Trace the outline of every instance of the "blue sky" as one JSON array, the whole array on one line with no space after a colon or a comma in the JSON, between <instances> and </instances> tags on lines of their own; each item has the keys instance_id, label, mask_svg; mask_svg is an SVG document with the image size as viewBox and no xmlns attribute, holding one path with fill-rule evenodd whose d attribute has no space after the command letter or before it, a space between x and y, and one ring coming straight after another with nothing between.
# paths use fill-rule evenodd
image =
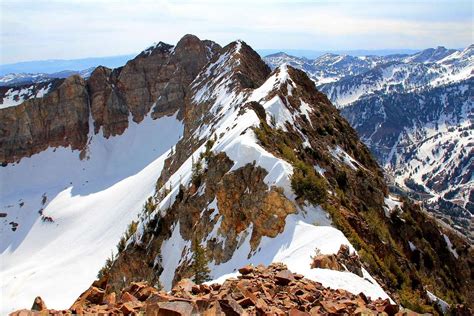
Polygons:
<instances>
[{"instance_id":1,"label":"blue sky","mask_svg":"<svg viewBox=\"0 0 474 316\"><path fill-rule=\"evenodd\" d=\"M249 0L194 1L136 0L132 1L118 0L49 0L0 0L0 64L31 60L52 59L65 59L126 54L138 52L155 42L162 41L175 44L184 34L191 33L203 38L210 39L224 45L236 39L242 39L256 49L296 49L329 50L380 49L407 48L418 49L442 45L454 48L466 47L473 42L473 1L437 0L363 0L267 1Z\"/></svg>"}]
</instances>

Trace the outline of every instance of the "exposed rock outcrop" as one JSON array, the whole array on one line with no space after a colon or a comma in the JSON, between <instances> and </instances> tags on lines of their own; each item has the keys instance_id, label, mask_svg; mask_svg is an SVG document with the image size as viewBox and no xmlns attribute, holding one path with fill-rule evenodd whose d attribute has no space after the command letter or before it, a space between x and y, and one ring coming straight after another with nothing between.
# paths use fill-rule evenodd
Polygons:
<instances>
[{"instance_id":1,"label":"exposed rock outcrop","mask_svg":"<svg viewBox=\"0 0 474 316\"><path fill-rule=\"evenodd\" d=\"M320 268L336 270L341 271L349 271L363 278L362 265L359 258L356 253L351 253L349 247L346 245L341 245L341 246L337 254L324 255L322 254L317 254L312 258L313 260L311 268Z\"/></svg>"},{"instance_id":2,"label":"exposed rock outcrop","mask_svg":"<svg viewBox=\"0 0 474 316\"><path fill-rule=\"evenodd\" d=\"M45 302L42 299L43 298L39 297L40 296L36 297L33 304L31 308L32 311L43 311L47 309Z\"/></svg>"},{"instance_id":3,"label":"exposed rock outcrop","mask_svg":"<svg viewBox=\"0 0 474 316\"><path fill-rule=\"evenodd\" d=\"M296 211L295 205L288 200L278 188L268 186L263 180L267 174L264 169L251 164L246 165L230 172L233 163L223 152L209 158L208 169L201 173L199 182L193 183L189 189L182 188L170 209L164 216L157 214L150 222L138 243L143 245L147 245L147 249L140 247L129 247L123 251L114 264L110 273L110 284L115 290L123 285L123 279L135 281L146 280L156 284L162 268L159 260L155 260L156 256L160 257L162 242L170 237L169 227L175 227L179 224L179 234L186 240L192 241L205 239L211 233L217 223L221 223L216 232L223 238L219 241L213 238L207 240L206 246L212 259L218 264L229 260L241 242L241 233L251 234L250 239L252 250L256 250L262 236L274 237L283 231L286 221L286 217ZM177 269L173 279L176 282L183 278L191 277L190 260L184 260Z\"/></svg>"}]
</instances>

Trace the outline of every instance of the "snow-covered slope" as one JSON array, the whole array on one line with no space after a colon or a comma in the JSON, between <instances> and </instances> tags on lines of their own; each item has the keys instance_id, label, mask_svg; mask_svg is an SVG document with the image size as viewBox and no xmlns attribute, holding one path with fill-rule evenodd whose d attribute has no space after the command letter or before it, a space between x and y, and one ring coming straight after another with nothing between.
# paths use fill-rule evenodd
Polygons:
<instances>
[{"instance_id":1,"label":"snow-covered slope","mask_svg":"<svg viewBox=\"0 0 474 316\"><path fill-rule=\"evenodd\" d=\"M439 63L392 62L381 65L359 75L346 77L335 83L331 83L320 86L321 91L327 94L330 99L340 108L344 107L356 101L365 96L369 96L377 92L388 94L394 92L414 92L471 78L474 70L474 55L471 55L465 64L463 60L458 63L447 64Z\"/></svg>"},{"instance_id":2,"label":"snow-covered slope","mask_svg":"<svg viewBox=\"0 0 474 316\"><path fill-rule=\"evenodd\" d=\"M399 186L425 194L426 203L438 204L437 208L441 209L438 199L443 198L470 211L447 212L456 217L466 218L467 222L463 225L465 230L469 232L469 220L474 209L474 181L473 176L474 134L473 130L474 104L472 97L474 83L471 79L448 85L418 92L383 94L365 97L343 109L343 114L359 132L363 140L383 164Z\"/></svg>"},{"instance_id":3,"label":"snow-covered slope","mask_svg":"<svg viewBox=\"0 0 474 316\"><path fill-rule=\"evenodd\" d=\"M437 62L455 53L458 53L458 51L454 49L447 49L441 45L436 48L429 48L414 54L404 59L405 62L430 63Z\"/></svg>"},{"instance_id":4,"label":"snow-covered slope","mask_svg":"<svg viewBox=\"0 0 474 316\"><path fill-rule=\"evenodd\" d=\"M1 301L1 314L29 305L39 293L53 307L66 308L96 276L99 269L110 255L130 221L136 218L148 196L154 191L156 180L161 172L164 160L170 149L182 136L183 124L173 116L154 120L147 118L139 124L131 123L123 135L106 139L99 134L95 135L91 132L85 159L79 159L79 152L64 148L50 149L0 169L0 210L7 214L0 223Z\"/></svg>"}]
</instances>

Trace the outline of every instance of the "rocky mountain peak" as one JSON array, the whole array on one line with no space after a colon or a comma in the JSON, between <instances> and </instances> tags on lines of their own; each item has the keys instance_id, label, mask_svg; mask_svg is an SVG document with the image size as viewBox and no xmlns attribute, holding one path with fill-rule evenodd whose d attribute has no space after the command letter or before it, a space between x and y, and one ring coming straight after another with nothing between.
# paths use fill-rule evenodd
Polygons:
<instances>
[{"instance_id":1,"label":"rocky mountain peak","mask_svg":"<svg viewBox=\"0 0 474 316\"><path fill-rule=\"evenodd\" d=\"M430 63L439 61L456 52L458 51L454 49L447 49L443 46L439 46L435 48L430 48L423 50L420 52L406 58L406 61L412 62L425 63Z\"/></svg>"},{"instance_id":2,"label":"rocky mountain peak","mask_svg":"<svg viewBox=\"0 0 474 316\"><path fill-rule=\"evenodd\" d=\"M176 47L184 47L188 46L201 45L201 41L196 35L190 34L186 34L180 39L176 45Z\"/></svg>"},{"instance_id":3,"label":"rocky mountain peak","mask_svg":"<svg viewBox=\"0 0 474 316\"><path fill-rule=\"evenodd\" d=\"M188 76L191 82L201 70L204 65L207 64L210 59L220 49L219 45L211 41L202 41L197 36L188 34L181 38L176 45L171 57L171 62L176 61L180 61L180 67L184 67L184 71ZM209 57L208 51L213 50L213 54Z\"/></svg>"},{"instance_id":4,"label":"rocky mountain peak","mask_svg":"<svg viewBox=\"0 0 474 316\"><path fill-rule=\"evenodd\" d=\"M173 47L173 45L168 44L160 41L160 42L154 44L149 47L140 53L137 57L141 57L142 58L150 56L156 54L160 54L169 52Z\"/></svg>"},{"instance_id":5,"label":"rocky mountain peak","mask_svg":"<svg viewBox=\"0 0 474 316\"><path fill-rule=\"evenodd\" d=\"M218 98L224 91L229 95L238 93L245 89L258 87L266 80L271 70L254 50L243 41L235 41L223 47L220 53L214 57L200 74L196 78L192 84L193 96L193 102L201 102Z\"/></svg>"},{"instance_id":6,"label":"rocky mountain peak","mask_svg":"<svg viewBox=\"0 0 474 316\"><path fill-rule=\"evenodd\" d=\"M259 54L243 41L239 40L228 45L227 50L234 49L234 56L238 57L239 64L236 70L236 75L240 83L242 88L256 88L262 85L268 76L270 72L270 68L266 65L260 57Z\"/></svg>"},{"instance_id":7,"label":"rocky mountain peak","mask_svg":"<svg viewBox=\"0 0 474 316\"><path fill-rule=\"evenodd\" d=\"M278 53L274 53L266 56L268 58L283 57L293 57L284 52L276 52Z\"/></svg>"}]
</instances>

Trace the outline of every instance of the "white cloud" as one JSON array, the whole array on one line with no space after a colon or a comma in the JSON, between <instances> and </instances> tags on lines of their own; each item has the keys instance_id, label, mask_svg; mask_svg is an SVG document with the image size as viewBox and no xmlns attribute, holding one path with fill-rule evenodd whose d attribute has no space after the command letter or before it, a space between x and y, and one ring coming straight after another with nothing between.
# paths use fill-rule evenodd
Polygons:
<instances>
[{"instance_id":1,"label":"white cloud","mask_svg":"<svg viewBox=\"0 0 474 316\"><path fill-rule=\"evenodd\" d=\"M472 43L472 7L464 0L457 5L441 5L436 1L328 1L166 1L126 1L122 0L108 1L87 0L55 1L22 1L0 0L1 22L1 63L32 59L65 58L121 54L136 52L153 42L161 40L174 44L183 34L190 33L225 44L237 38L245 40L255 48L293 48L323 50L332 49L422 48L439 44L458 48Z\"/></svg>"}]
</instances>

